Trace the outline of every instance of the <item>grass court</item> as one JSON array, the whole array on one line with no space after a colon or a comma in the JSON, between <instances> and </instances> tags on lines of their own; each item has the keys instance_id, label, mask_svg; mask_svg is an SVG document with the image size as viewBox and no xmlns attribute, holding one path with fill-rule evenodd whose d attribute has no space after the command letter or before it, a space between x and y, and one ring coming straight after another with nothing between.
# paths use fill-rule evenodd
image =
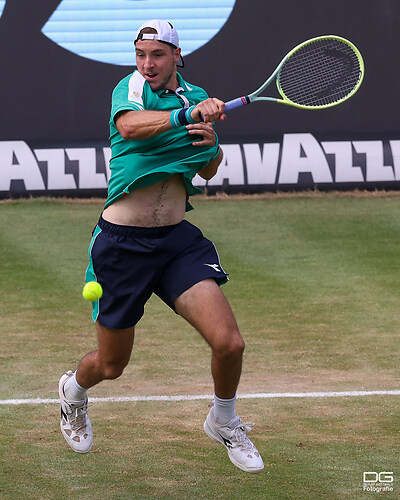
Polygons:
<instances>
[{"instance_id":1,"label":"grass court","mask_svg":"<svg viewBox=\"0 0 400 500\"><path fill-rule=\"evenodd\" d=\"M223 286L247 344L237 409L243 421L256 423L250 436L263 456L266 470L258 475L245 474L231 464L223 447L211 441L201 429L208 410L207 401L181 401L97 402L89 409L95 440L92 452L82 456L71 451L59 432L59 409L57 404L0 404L0 499L158 499L294 500L396 498L400 497L399 436L400 396L240 399L241 394L265 393L394 390L399 389L400 273L400 194L378 193L314 193L192 198L196 209L186 217L217 245L223 267L230 273L230 282ZM96 348L94 329L90 316L91 305L81 297L91 232L101 211L103 200L32 199L0 202L0 345L0 402L9 399L58 398L58 379L67 369L74 369L83 355ZM158 299L153 296L137 329L132 359L123 376L115 381L105 382L89 391L92 397L211 394L210 351L198 334ZM393 471L392 490L368 491L363 488L364 471Z\"/></svg>"}]
</instances>

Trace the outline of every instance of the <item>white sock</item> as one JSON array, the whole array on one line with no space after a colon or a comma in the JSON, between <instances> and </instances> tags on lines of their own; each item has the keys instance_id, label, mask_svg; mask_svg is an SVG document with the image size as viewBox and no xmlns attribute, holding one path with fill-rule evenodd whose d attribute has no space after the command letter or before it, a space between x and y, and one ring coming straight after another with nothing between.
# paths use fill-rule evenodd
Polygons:
<instances>
[{"instance_id":1,"label":"white sock","mask_svg":"<svg viewBox=\"0 0 400 500\"><path fill-rule=\"evenodd\" d=\"M235 407L236 409L236 396L231 399L221 399L214 395L214 404L213 408L214 418L217 423L221 425L225 425L236 416Z\"/></svg>"},{"instance_id":2,"label":"white sock","mask_svg":"<svg viewBox=\"0 0 400 500\"><path fill-rule=\"evenodd\" d=\"M87 390L79 385L76 379L76 370L72 377L65 383L64 388L64 393L68 401L81 401L85 400L87 396L86 397Z\"/></svg>"}]
</instances>

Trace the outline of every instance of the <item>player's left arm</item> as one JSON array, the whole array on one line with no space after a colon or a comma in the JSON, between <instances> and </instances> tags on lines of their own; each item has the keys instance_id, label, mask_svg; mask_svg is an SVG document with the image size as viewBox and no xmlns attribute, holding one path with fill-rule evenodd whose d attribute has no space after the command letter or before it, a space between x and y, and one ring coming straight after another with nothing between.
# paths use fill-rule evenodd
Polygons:
<instances>
[{"instance_id":1,"label":"player's left arm","mask_svg":"<svg viewBox=\"0 0 400 500\"><path fill-rule=\"evenodd\" d=\"M200 136L200 140L197 140L192 143L193 146L207 146L214 147L217 142L217 138L212 123L198 122L197 123L188 125L185 127L190 135ZM222 160L223 156L222 150L219 148L218 154L215 158L211 160L205 168L197 173L205 180L209 180L217 173L218 167Z\"/></svg>"},{"instance_id":2,"label":"player's left arm","mask_svg":"<svg viewBox=\"0 0 400 500\"><path fill-rule=\"evenodd\" d=\"M210 180L213 176L214 177L218 170L218 168L223 158L223 153L221 149L219 147L218 151L219 151L217 156L212 160L211 160L205 168L198 172L198 175L202 177L202 178L206 180Z\"/></svg>"}]
</instances>

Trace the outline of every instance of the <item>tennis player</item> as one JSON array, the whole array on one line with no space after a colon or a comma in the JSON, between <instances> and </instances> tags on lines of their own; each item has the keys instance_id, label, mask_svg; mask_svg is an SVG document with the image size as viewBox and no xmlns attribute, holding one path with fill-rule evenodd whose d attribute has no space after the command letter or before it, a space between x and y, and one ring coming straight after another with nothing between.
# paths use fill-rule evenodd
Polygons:
<instances>
[{"instance_id":1,"label":"tennis player","mask_svg":"<svg viewBox=\"0 0 400 500\"><path fill-rule=\"evenodd\" d=\"M90 262L85 276L87 281L97 280L103 287L103 297L93 305L93 316L98 336L98 349L84 356L75 372L69 371L60 378L61 421L60 425L63 436L74 451L86 454L93 445L92 427L87 413L87 390L105 379L115 379L120 377L130 358L134 340L135 326L143 315L145 303L154 292L169 306L197 329L211 347L215 397L203 427L210 438L226 446L229 457L236 466L247 472L260 472L264 466L261 456L246 434L251 429L235 413L236 392L241 373L243 351L245 346L231 309L219 286L228 280L215 247L197 228L184 219L185 211L190 210L189 196L201 191L193 186L192 180L197 172L203 179L211 179L216 173L223 156L213 126L213 121L225 119L224 102L215 98L209 98L204 90L185 81L177 71L177 64L183 64L177 31L167 21L153 20L140 27L135 38L137 69L118 84L113 92L110 125L112 157L110 163L111 175L105 208L93 233L89 251Z\"/></svg>"}]
</instances>

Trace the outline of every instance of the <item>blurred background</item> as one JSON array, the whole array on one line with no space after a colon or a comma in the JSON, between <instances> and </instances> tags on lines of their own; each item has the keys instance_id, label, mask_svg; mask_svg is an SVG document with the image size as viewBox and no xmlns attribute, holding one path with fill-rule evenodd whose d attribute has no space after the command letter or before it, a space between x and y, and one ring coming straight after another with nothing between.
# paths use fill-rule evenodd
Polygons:
<instances>
[{"instance_id":1,"label":"blurred background","mask_svg":"<svg viewBox=\"0 0 400 500\"><path fill-rule=\"evenodd\" d=\"M116 84L133 70L135 62L132 40L137 29L143 21L155 18L167 19L178 29L185 61L181 74L188 82L204 87L210 95L228 100L255 90L275 68L285 54L300 42L317 35L334 34L350 39L363 54L366 69L364 82L356 95L341 105L324 111L306 111L271 103L259 103L232 112L226 121L215 126L226 157L218 174L207 186L208 191L245 192L310 189L398 189L400 178L400 105L397 92L400 70L399 2L395 0L337 0L333 2L284 0L277 2L261 0L208 0L204 1L118 0L81 1L71 0L43 0L39 2L24 0L0 1L0 62L2 70L0 80L0 198L37 195L104 196L107 188L109 152L108 129L111 94Z\"/></svg>"}]
</instances>

